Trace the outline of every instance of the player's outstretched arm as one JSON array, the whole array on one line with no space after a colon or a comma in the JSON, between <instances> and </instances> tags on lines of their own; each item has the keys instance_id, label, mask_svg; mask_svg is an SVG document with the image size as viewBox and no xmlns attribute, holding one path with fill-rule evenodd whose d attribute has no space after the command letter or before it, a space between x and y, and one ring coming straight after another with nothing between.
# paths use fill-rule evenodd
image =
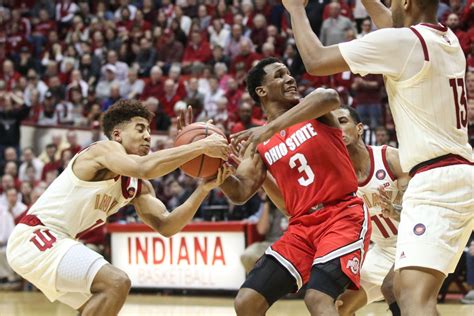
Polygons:
<instances>
[{"instance_id":1,"label":"player's outstretched arm","mask_svg":"<svg viewBox=\"0 0 474 316\"><path fill-rule=\"evenodd\" d=\"M158 151L145 156L131 155L127 154L123 146L114 141L105 141L93 146L89 150L93 156L93 158L99 165L98 169L108 169L117 174L144 179L150 179L160 177L171 172L183 164L202 154L227 160L229 152L229 147L226 140L220 135L215 134L190 144L183 145L178 147Z\"/></svg>"},{"instance_id":2,"label":"player's outstretched arm","mask_svg":"<svg viewBox=\"0 0 474 316\"><path fill-rule=\"evenodd\" d=\"M307 0L283 0L282 3L290 14L291 18L291 24L297 47L305 66L307 72L313 75L323 76L343 72L350 69L343 57L337 45L325 47L316 35L312 30L304 7Z\"/></svg>"},{"instance_id":3,"label":"player's outstretched arm","mask_svg":"<svg viewBox=\"0 0 474 316\"><path fill-rule=\"evenodd\" d=\"M193 193L186 201L171 212L168 212L165 206L160 200L156 198L154 190L150 182L144 180L143 190L141 195L132 201L140 218L149 226L164 236L169 237L182 230L183 227L191 221L199 207L210 191L223 183L225 179L235 172L235 169L227 164L223 164L225 165L219 169L217 177L215 179L202 182Z\"/></svg>"},{"instance_id":4,"label":"player's outstretched arm","mask_svg":"<svg viewBox=\"0 0 474 316\"><path fill-rule=\"evenodd\" d=\"M237 144L241 143L242 149L244 151L249 150L251 156L255 155L257 145L271 138L276 133L293 125L307 120L310 118L319 118L338 108L340 105L339 95L335 90L331 89L318 88L301 100L299 104L295 106L266 125L249 129L235 134L231 135L232 143Z\"/></svg>"},{"instance_id":5,"label":"player's outstretched arm","mask_svg":"<svg viewBox=\"0 0 474 316\"><path fill-rule=\"evenodd\" d=\"M227 178L225 182L220 185L221 191L235 204L243 204L255 194L262 185L266 177L266 169L260 156L256 154L253 158L247 153L245 153L237 169L235 174Z\"/></svg>"},{"instance_id":6,"label":"player's outstretched arm","mask_svg":"<svg viewBox=\"0 0 474 316\"><path fill-rule=\"evenodd\" d=\"M362 0L362 3L366 9L371 19L378 29L393 27L393 23L391 11L379 0Z\"/></svg>"}]
</instances>

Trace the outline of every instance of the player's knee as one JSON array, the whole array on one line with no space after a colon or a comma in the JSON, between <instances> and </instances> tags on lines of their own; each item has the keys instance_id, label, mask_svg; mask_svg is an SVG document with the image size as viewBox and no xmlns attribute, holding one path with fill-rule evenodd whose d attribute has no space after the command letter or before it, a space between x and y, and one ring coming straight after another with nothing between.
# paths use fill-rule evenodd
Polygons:
<instances>
[{"instance_id":1,"label":"player's knee","mask_svg":"<svg viewBox=\"0 0 474 316\"><path fill-rule=\"evenodd\" d=\"M103 285L103 292L107 292L112 293L118 297L122 297L127 296L130 290L131 286L131 281L126 273L118 269L114 269L109 275L106 282Z\"/></svg>"},{"instance_id":2,"label":"player's knee","mask_svg":"<svg viewBox=\"0 0 474 316\"><path fill-rule=\"evenodd\" d=\"M234 301L234 307L237 315L241 316L250 315L259 315L259 314L263 315L267 309L268 305L263 297L260 297L252 292L244 288L239 291Z\"/></svg>"},{"instance_id":3,"label":"player's knee","mask_svg":"<svg viewBox=\"0 0 474 316\"><path fill-rule=\"evenodd\" d=\"M381 286L381 290L382 294L385 298L390 297L394 297L394 284L392 279L385 279L382 284Z\"/></svg>"},{"instance_id":4,"label":"player's knee","mask_svg":"<svg viewBox=\"0 0 474 316\"><path fill-rule=\"evenodd\" d=\"M311 314L312 315L320 315L325 313L329 310L335 309L334 303L334 299L330 296L324 293L315 290L309 289L306 293L304 300L307 307Z\"/></svg>"}]
</instances>

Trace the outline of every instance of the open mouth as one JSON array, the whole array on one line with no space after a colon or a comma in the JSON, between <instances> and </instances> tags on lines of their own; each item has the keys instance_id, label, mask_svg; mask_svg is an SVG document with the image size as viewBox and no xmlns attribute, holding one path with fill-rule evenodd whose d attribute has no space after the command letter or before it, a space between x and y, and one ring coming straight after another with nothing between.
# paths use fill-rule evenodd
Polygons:
<instances>
[{"instance_id":1,"label":"open mouth","mask_svg":"<svg viewBox=\"0 0 474 316\"><path fill-rule=\"evenodd\" d=\"M294 86L288 88L284 91L291 93L296 93L298 92L296 87Z\"/></svg>"}]
</instances>

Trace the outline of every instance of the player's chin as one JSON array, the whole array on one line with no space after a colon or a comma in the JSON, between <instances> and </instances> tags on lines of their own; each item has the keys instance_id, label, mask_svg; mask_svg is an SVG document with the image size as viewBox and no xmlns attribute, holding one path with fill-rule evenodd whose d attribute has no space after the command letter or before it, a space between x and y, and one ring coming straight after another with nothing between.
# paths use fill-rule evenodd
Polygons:
<instances>
[{"instance_id":1,"label":"player's chin","mask_svg":"<svg viewBox=\"0 0 474 316\"><path fill-rule=\"evenodd\" d=\"M138 154L139 156L143 156L148 155L150 151L150 147L148 146L140 146L139 151L138 149Z\"/></svg>"}]
</instances>

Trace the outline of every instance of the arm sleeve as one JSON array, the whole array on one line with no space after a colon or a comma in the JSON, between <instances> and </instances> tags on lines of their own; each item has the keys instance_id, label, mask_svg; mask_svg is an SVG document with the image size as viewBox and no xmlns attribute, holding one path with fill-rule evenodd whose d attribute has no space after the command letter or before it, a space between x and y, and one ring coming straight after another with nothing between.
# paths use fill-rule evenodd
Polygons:
<instances>
[{"instance_id":1,"label":"arm sleeve","mask_svg":"<svg viewBox=\"0 0 474 316\"><path fill-rule=\"evenodd\" d=\"M382 74L391 77L399 78L403 71L408 59L411 49L416 43L416 38L408 28L387 28L375 31L368 34L362 38L339 44L341 54L353 73L364 76L368 74Z\"/></svg>"}]
</instances>

